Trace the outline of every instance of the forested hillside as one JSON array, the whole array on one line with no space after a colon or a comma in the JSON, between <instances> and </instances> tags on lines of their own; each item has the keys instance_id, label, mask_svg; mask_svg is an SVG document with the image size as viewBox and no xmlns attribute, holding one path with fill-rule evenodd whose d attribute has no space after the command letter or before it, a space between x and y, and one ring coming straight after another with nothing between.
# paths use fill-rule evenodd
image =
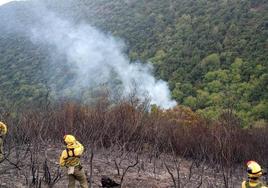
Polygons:
<instances>
[{"instance_id":1,"label":"forested hillside","mask_svg":"<svg viewBox=\"0 0 268 188\"><path fill-rule=\"evenodd\" d=\"M215 119L220 118L225 109L230 109L234 111L241 125L264 124L268 117L268 4L266 0L152 0L97 0L70 0L66 1L60 0L56 3L52 0L43 1L49 8L70 19L74 22L87 22L106 32L123 39L126 44L126 52L132 61L139 60L146 62L151 62L155 68L155 75L159 78L168 81L173 97L179 104L188 106L205 117ZM2 30L8 33L0 36L0 91L1 103L11 105L23 104L37 101L41 102L42 97L46 97L47 92L46 79L48 75L42 71L42 67L50 60L46 55L47 51L43 46L34 46L29 40L11 32L7 29ZM18 7L26 4L31 8L31 2L19 2L0 7L0 16L6 15L12 5L18 9L15 17L19 17L21 22L26 25L31 24L29 17L30 12ZM62 84L67 76L54 78ZM2 21L2 29L6 26Z\"/></svg>"}]
</instances>

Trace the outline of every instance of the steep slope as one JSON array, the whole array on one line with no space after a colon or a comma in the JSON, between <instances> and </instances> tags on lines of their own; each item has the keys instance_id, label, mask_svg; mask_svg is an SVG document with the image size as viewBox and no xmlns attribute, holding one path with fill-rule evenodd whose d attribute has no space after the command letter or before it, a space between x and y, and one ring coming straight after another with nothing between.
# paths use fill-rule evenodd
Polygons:
<instances>
[{"instance_id":1,"label":"steep slope","mask_svg":"<svg viewBox=\"0 0 268 188\"><path fill-rule=\"evenodd\" d=\"M95 26L113 35L124 39L127 45L126 52L132 60L139 59L152 62L155 68L155 76L168 81L174 98L180 103L188 106L209 118L217 118L223 113L224 109L233 109L237 117L245 123L268 118L268 94L268 68L267 64L268 50L268 3L264 0L243 1L239 0L232 1L224 0L203 0L199 1L189 0L154 0L148 1L132 0L116 0L112 1L106 0L92 1L79 0L57 1L47 0L43 2L48 8L69 19L76 23L83 21ZM30 59L20 58L22 67L27 67L34 72L48 62L39 54L45 52L35 47L27 39L12 41L1 35L0 41L1 53L1 73L5 78L1 78L1 88L3 83L13 82L15 73L21 69L2 71L12 63L18 64L18 60L13 57L23 56L29 52L28 48L34 48L34 54L28 56L34 58L39 68L32 66ZM33 22L30 11L21 7L27 5L29 10L34 10L35 3L25 2L19 2L0 7L0 16L9 13L12 18L20 18L20 22L25 26ZM35 88L38 83L45 83L39 74L27 74L31 78L26 82ZM7 94L24 93L21 89L21 83L15 88L6 86ZM6 28L10 37L15 39L8 28L6 22L1 20L2 28ZM21 11L16 11L16 15L10 13L14 6ZM15 95L12 99L20 100L20 95ZM62 77L62 84L69 77ZM27 47L22 46L26 41ZM6 20L13 20L7 17ZM23 53L24 49L28 52ZM6 58L11 56L13 59Z\"/></svg>"}]
</instances>

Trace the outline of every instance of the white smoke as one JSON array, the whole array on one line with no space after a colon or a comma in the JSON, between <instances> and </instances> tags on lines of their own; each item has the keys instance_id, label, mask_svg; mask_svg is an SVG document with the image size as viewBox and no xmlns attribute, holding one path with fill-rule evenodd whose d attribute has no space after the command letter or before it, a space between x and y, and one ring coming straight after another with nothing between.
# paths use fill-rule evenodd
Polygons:
<instances>
[{"instance_id":1,"label":"white smoke","mask_svg":"<svg viewBox=\"0 0 268 188\"><path fill-rule=\"evenodd\" d=\"M136 92L137 97L143 100L148 96L152 104L155 104L163 108L169 108L176 105L175 101L171 100L170 93L167 83L161 80L156 80L152 74L152 66L149 64L142 64L138 62L131 63L129 59L122 53L124 45L123 42L109 35L104 34L97 29L87 24L73 24L57 16L53 13L45 10L40 17L39 24L33 27L31 31L31 38L34 43L42 43L51 45L56 47L58 54L65 57L69 63L73 65L76 76L75 81L68 89L72 88L72 92L80 92L81 88L86 88L91 86L110 82L114 75L120 80L123 93L126 96L132 92L134 87ZM109 88L113 90L117 88Z\"/></svg>"},{"instance_id":2,"label":"white smoke","mask_svg":"<svg viewBox=\"0 0 268 188\"><path fill-rule=\"evenodd\" d=\"M0 6L6 4L10 2L17 1L26 1L24 0L0 0Z\"/></svg>"}]
</instances>

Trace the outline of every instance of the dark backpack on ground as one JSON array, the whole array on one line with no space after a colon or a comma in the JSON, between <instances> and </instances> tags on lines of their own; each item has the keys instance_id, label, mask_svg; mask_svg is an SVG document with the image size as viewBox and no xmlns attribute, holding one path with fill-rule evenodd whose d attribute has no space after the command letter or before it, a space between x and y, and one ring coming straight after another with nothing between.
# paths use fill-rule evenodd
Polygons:
<instances>
[{"instance_id":1,"label":"dark backpack on ground","mask_svg":"<svg viewBox=\"0 0 268 188\"><path fill-rule=\"evenodd\" d=\"M118 187L120 184L117 183L113 180L106 176L102 176L101 181L102 187L107 188Z\"/></svg>"}]
</instances>

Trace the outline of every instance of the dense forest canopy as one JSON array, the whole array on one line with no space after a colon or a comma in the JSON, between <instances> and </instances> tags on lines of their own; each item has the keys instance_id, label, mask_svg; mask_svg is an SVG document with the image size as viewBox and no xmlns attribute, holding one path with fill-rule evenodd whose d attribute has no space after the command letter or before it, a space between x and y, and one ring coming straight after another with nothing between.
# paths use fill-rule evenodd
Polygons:
<instances>
[{"instance_id":1,"label":"dense forest canopy","mask_svg":"<svg viewBox=\"0 0 268 188\"><path fill-rule=\"evenodd\" d=\"M227 109L232 109L242 125L246 126L251 124L260 125L265 124L268 119L268 2L264 0L135 0L60 0L56 2L52 0L43 0L44 4L52 10L76 23L85 22L95 26L100 29L124 40L126 44L125 52L132 61L139 60L152 63L155 69L155 77L168 81L172 96L179 104L188 106L198 113L208 118L217 119ZM17 2L8 4L0 7L0 24L1 28L0 45L0 89L1 106L14 106L32 103L40 104L47 95L49 89L47 85L47 77L53 77L57 82L58 87L64 85L66 79L71 78L71 71L66 75L68 67L64 70L54 70L56 74L44 72L43 68L50 60L47 54L49 50L44 46L35 46L28 38L18 35L19 31L11 30L7 21L11 20L12 24L29 25L36 20L31 18L31 12L34 8L34 3L28 2Z\"/></svg>"}]
</instances>

